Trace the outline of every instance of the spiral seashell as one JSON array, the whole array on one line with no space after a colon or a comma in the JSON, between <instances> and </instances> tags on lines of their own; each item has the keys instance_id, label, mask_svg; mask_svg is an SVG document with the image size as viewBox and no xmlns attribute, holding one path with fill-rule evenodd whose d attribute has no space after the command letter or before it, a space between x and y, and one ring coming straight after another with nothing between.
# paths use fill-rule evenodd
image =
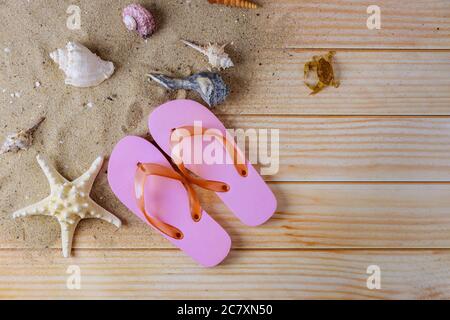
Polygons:
<instances>
[{"instance_id":1,"label":"spiral seashell","mask_svg":"<svg viewBox=\"0 0 450 320\"><path fill-rule=\"evenodd\" d=\"M160 74L152 73L148 75L155 82L167 89L172 90L192 90L198 93L207 104L212 108L219 104L224 102L231 91L222 78L218 73L208 72L201 72L192 75L189 77L181 79L173 78Z\"/></svg>"},{"instance_id":2,"label":"spiral seashell","mask_svg":"<svg viewBox=\"0 0 450 320\"><path fill-rule=\"evenodd\" d=\"M114 66L112 62L106 61L103 60L84 46L76 42L69 42L64 49L59 49L51 53L50 56L54 62L58 64L60 69L63 70L66 76L65 83L77 87L92 87L98 85L111 76L114 72Z\"/></svg>"},{"instance_id":3,"label":"spiral seashell","mask_svg":"<svg viewBox=\"0 0 450 320\"><path fill-rule=\"evenodd\" d=\"M225 51L225 47L229 44L220 45L214 44L210 44L204 47L195 44L185 40L181 40L184 44L200 52L208 57L209 62L211 66L220 70L230 68L234 66L233 62Z\"/></svg>"},{"instance_id":4,"label":"spiral seashell","mask_svg":"<svg viewBox=\"0 0 450 320\"><path fill-rule=\"evenodd\" d=\"M123 9L122 14L123 21L127 29L131 31L136 31L145 39L151 36L156 30L156 22L151 12L142 6L138 4L131 4Z\"/></svg>"},{"instance_id":5,"label":"spiral seashell","mask_svg":"<svg viewBox=\"0 0 450 320\"><path fill-rule=\"evenodd\" d=\"M209 0L207 1L211 4L219 4L228 6L232 7L236 7L250 9L255 9L259 7L258 5L250 1L246 0Z\"/></svg>"}]
</instances>

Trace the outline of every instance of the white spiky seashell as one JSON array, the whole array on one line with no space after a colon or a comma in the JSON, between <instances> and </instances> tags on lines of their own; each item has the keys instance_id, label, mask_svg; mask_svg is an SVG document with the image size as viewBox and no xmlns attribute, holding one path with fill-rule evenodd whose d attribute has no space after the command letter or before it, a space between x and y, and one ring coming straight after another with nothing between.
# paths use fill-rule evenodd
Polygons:
<instances>
[{"instance_id":1,"label":"white spiky seashell","mask_svg":"<svg viewBox=\"0 0 450 320\"><path fill-rule=\"evenodd\" d=\"M229 44L225 44L221 46L216 44L211 44L211 43L204 47L195 44L185 40L180 40L185 44L190 47L200 52L208 57L209 62L211 66L220 70L229 68L234 66L234 64L229 56L225 51L225 47Z\"/></svg>"},{"instance_id":2,"label":"white spiky seashell","mask_svg":"<svg viewBox=\"0 0 450 320\"><path fill-rule=\"evenodd\" d=\"M103 60L84 46L76 42L69 42L64 49L59 49L51 53L50 56L54 62L58 64L60 69L63 70L66 76L65 83L77 87L92 87L98 85L111 76L114 72L114 66L112 62L106 61Z\"/></svg>"}]
</instances>

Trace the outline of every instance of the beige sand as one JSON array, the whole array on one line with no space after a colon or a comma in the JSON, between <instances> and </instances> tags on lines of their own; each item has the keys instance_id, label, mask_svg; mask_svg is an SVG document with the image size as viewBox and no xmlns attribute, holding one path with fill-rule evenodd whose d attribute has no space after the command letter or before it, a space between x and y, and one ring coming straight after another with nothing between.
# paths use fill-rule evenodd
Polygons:
<instances>
[{"instance_id":1,"label":"beige sand","mask_svg":"<svg viewBox=\"0 0 450 320\"><path fill-rule=\"evenodd\" d=\"M0 156L0 247L59 247L59 227L55 219L44 217L32 217L15 221L10 217L13 211L39 200L48 194L48 184L35 159L37 153L45 153L54 163L63 175L72 180L83 173L98 155L108 156L117 141L125 135L147 136L146 118L154 107L176 96L147 81L145 75L149 71L158 71L174 75L183 75L204 70L208 67L206 58L180 43L179 38L199 42L235 42L229 49L237 68L222 73L233 89L230 101L238 101L249 87L241 85L251 81L254 63L261 48L276 45L275 35L261 34L261 26L270 19L270 11L232 9L208 4L206 0L153 0L140 2L155 13L160 27L156 34L146 42L133 33L127 32L121 21L121 10L129 1L90 1L0 0L0 104L1 108L0 127L0 140L8 133L30 125L43 114L47 119L35 134L35 143L31 150ZM103 58L114 62L116 71L112 78L95 88L81 89L64 85L64 75L48 56L49 52L64 46L70 40L76 40L87 46ZM113 195L108 185L105 165L93 189L93 198L123 220L125 229L130 219L136 219ZM79 225L79 232L89 232L93 237L113 240L115 229L106 223L90 220ZM83 9L81 30L73 31L66 28L66 9L72 3ZM216 109L217 113L226 108L226 104ZM10 97L17 91L21 97ZM187 96L198 100L194 93ZM42 85L35 89L37 80Z\"/></svg>"}]
</instances>

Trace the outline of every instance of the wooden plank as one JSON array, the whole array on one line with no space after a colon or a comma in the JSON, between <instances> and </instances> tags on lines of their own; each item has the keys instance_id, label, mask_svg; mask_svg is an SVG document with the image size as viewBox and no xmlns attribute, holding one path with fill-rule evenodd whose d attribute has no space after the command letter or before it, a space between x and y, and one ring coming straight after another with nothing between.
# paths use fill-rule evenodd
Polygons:
<instances>
[{"instance_id":1,"label":"wooden plank","mask_svg":"<svg viewBox=\"0 0 450 320\"><path fill-rule=\"evenodd\" d=\"M400 184L379 183L375 184L357 183L306 183L270 183L270 187L274 190L279 203L277 213L267 224L256 228L247 227L237 220L218 198L210 193L202 192L201 197L205 209L229 232L233 242L233 247L249 249L256 248L286 249L303 248L412 248L443 247L450 248L450 184ZM111 192L105 188L106 198L112 200L100 200L101 204L119 216L124 222L124 226L118 230L108 224L95 220L82 221L75 236L74 248L174 248L169 242L144 224L115 199ZM56 221L50 218L27 218L22 220L5 219L1 226L0 241L0 248L60 248L59 227Z\"/></svg>"},{"instance_id":2,"label":"wooden plank","mask_svg":"<svg viewBox=\"0 0 450 320\"><path fill-rule=\"evenodd\" d=\"M269 129L268 140L272 138L270 130L279 130L279 172L264 178L273 181L450 181L450 117L309 117L221 116L227 128L242 129L255 129L256 134L261 133L258 129ZM2 164L8 173L1 176L3 196L6 200L14 193L21 194L21 190L30 188L30 179L34 180L40 172L33 151L17 155L11 154L3 155ZM77 177L90 163L98 153L109 154L117 140L115 136L109 137L104 146L95 147L91 153L86 153L85 146L77 144L78 139L92 135L93 140L97 136L102 136L102 131L95 133L91 130L67 137L65 143L72 147L67 149L66 159L59 170L71 178ZM30 193L38 191L45 181L41 175L40 182ZM260 149L260 155L270 151L270 144L268 150ZM45 127L39 135L45 135ZM277 162L274 156L272 163Z\"/></svg>"},{"instance_id":3,"label":"wooden plank","mask_svg":"<svg viewBox=\"0 0 450 320\"><path fill-rule=\"evenodd\" d=\"M216 108L216 112L222 114L315 115L450 115L450 52L372 51L337 51L335 68L342 85L337 89L329 88L314 96L309 95L310 91L303 83L303 66L314 55L323 54L327 51L299 50L262 50L257 59L246 62L232 71L238 75L229 80L233 90L227 103Z\"/></svg>"},{"instance_id":4,"label":"wooden plank","mask_svg":"<svg viewBox=\"0 0 450 320\"><path fill-rule=\"evenodd\" d=\"M398 48L416 49L421 48L434 49L441 48L450 49L450 3L445 0L416 0L405 2L393 0L380 0L375 2L367 0L336 0L328 1L314 0L310 1L284 0L272 1L266 0L261 2L265 9L261 15L267 18L267 30L279 36L279 45L285 47L310 48ZM367 8L375 4L381 8L381 30L369 30L367 26Z\"/></svg>"},{"instance_id":5,"label":"wooden plank","mask_svg":"<svg viewBox=\"0 0 450 320\"><path fill-rule=\"evenodd\" d=\"M276 175L266 176L266 180L287 181L450 181L450 119L445 117L430 118L404 117L302 117L228 116L222 117L228 128L256 128L278 129L280 137L280 169Z\"/></svg>"},{"instance_id":6,"label":"wooden plank","mask_svg":"<svg viewBox=\"0 0 450 320\"><path fill-rule=\"evenodd\" d=\"M401 299L450 299L450 254L449 250L393 251L233 251L223 265L209 269L201 268L180 252L171 250L113 250L109 251L89 250L80 251L76 258L63 259L57 251L35 252L11 250L0 250L0 298L21 298L40 299L44 298L105 299L121 298L128 299L301 299L374 299L378 298ZM368 290L366 283L369 276L366 272L369 265L378 265L381 271L381 290ZM81 275L81 290L68 290L66 284L68 276L67 269L71 265L80 266Z\"/></svg>"}]
</instances>

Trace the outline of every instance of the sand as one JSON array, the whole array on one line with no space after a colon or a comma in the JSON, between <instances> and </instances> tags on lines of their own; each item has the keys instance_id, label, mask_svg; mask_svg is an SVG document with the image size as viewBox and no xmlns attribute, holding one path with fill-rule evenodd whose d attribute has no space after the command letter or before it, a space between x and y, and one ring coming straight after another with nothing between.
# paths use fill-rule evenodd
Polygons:
<instances>
[{"instance_id":1,"label":"sand","mask_svg":"<svg viewBox=\"0 0 450 320\"><path fill-rule=\"evenodd\" d=\"M155 13L160 29L146 42L124 28L120 16L122 8L130 2L120 0L90 1L0 0L0 104L1 108L0 135L1 141L7 134L32 125L41 115L47 118L35 135L35 143L30 150L0 155L0 248L32 248L59 247L59 226L56 220L46 217L34 217L12 220L11 212L44 198L49 192L47 182L35 159L37 153L44 153L65 177L73 179L82 174L99 154L108 157L117 141L127 135L137 135L151 139L147 132L147 117L156 106L183 94L171 93L146 80L146 72L157 71L176 76L183 76L208 69L207 61L203 56L181 44L179 40L184 39L200 43L217 42L222 43L233 42L229 49L237 68L221 73L233 89L229 100L235 102L250 88L241 84L250 82L259 50L271 46L276 46L280 35L261 33L262 26L268 22L272 13L267 10L239 10L208 4L206 0L156 0L139 2ZM49 53L57 48L63 48L68 41L79 41L106 60L114 61L116 73L98 87L82 89L64 85L64 75L49 58ZM116 199L108 185L106 175L106 162L95 184L92 196L98 203L118 216L124 223L123 228L133 227L129 222L137 218ZM90 220L80 224L78 232L89 232L94 239L103 238L114 240L115 228L103 222ZM67 7L73 3L82 9L81 30L70 30L66 27ZM218 114L227 107L225 103L214 111ZM200 101L194 93L187 96Z\"/></svg>"}]
</instances>

